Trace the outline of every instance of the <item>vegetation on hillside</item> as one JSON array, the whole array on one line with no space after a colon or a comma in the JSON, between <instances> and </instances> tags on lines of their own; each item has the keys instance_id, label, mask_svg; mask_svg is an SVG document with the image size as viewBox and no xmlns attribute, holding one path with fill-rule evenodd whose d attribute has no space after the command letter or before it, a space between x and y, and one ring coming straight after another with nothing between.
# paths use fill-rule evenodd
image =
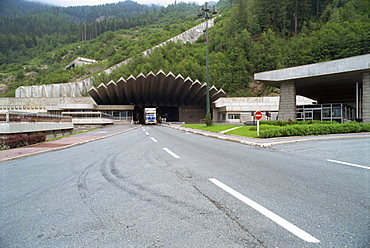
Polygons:
<instances>
[{"instance_id":1,"label":"vegetation on hillside","mask_svg":"<svg viewBox=\"0 0 370 248\"><path fill-rule=\"evenodd\" d=\"M166 73L171 71L176 75L190 76L194 80L205 81L205 51L204 38L200 38L196 44L171 43L164 47L155 49L149 58L138 55L143 51L195 25L197 5L183 3L170 5L166 7L150 6L141 7L130 1L118 3L123 4L120 14L118 4L64 8L48 6L16 0L15 8L8 7L6 14L0 13L0 77L0 83L8 87L7 96L12 96L17 86L25 85L60 83L76 80L93 75L96 82L107 82L131 75L137 76L141 72L145 74L162 70ZM281 0L277 1L263 0L222 0L217 4L222 15L217 18L214 26L210 31L209 55L210 67L210 81L218 88L223 88L229 96L247 96L269 94L272 89L268 88L258 91L252 89L252 73L331 60L370 53L370 2L366 0ZM63 68L77 56L86 57L98 60L98 65L82 67L67 71ZM131 63L121 67L109 75L96 73L129 57L133 57ZM129 11L125 17L124 10L132 7L138 10ZM26 3L28 11L20 11Z\"/></svg>"}]
</instances>

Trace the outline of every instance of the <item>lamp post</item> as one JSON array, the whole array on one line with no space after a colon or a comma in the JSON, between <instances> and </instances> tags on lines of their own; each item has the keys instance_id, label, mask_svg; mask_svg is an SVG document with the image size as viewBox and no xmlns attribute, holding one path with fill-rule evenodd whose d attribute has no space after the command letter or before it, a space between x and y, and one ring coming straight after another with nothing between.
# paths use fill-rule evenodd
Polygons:
<instances>
[{"instance_id":1,"label":"lamp post","mask_svg":"<svg viewBox=\"0 0 370 248\"><path fill-rule=\"evenodd\" d=\"M198 17L203 16L205 17L206 21L206 31L205 29L206 37L206 83L206 121L207 119L207 115L210 114L210 104L209 85L209 73L208 64L209 66L208 59L208 20L210 17L210 13L215 14L217 14L216 5L213 5L212 11L210 11L210 7L208 2L205 2L204 8L199 8L198 11Z\"/></svg>"}]
</instances>

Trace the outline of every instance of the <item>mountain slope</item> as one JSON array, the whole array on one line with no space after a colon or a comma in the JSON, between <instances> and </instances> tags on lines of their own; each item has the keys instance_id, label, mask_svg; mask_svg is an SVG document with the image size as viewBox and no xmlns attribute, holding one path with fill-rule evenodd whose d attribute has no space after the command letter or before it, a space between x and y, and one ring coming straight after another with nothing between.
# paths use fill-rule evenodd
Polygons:
<instances>
[{"instance_id":1,"label":"mountain slope","mask_svg":"<svg viewBox=\"0 0 370 248\"><path fill-rule=\"evenodd\" d=\"M209 55L211 84L223 89L231 96L269 95L273 89L252 83L253 73L353 56L370 53L370 9L368 0L279 0L263 9L260 5L268 0L221 0L218 4L223 15L215 20L215 26L210 31ZM0 51L0 70L7 73L3 77L13 76L12 83L6 83L12 91L18 85L27 85L65 82L86 76L90 76L93 71L102 70L125 59L133 57L130 63L120 68L109 75L94 75L96 82L115 80L121 77L162 70L167 74L170 70L175 74L181 74L205 82L205 48L204 39L200 38L196 44L171 43L164 47L154 50L149 58L138 56L141 52L195 25L196 11L197 6L186 4L176 4L147 13L134 18L107 19L103 22L83 23L77 24L70 20L78 29L64 35L56 33L33 39L34 32L27 35L0 35L0 44L7 44L7 49ZM77 56L92 58L100 61L99 68L77 68L68 72L64 70L64 66ZM103 26L108 28L108 32L99 33ZM126 21L133 26L123 27ZM41 70L43 65L49 66L47 70ZM31 71L37 73L30 76ZM31 44L36 40L36 46ZM27 45L26 40L32 45Z\"/></svg>"}]
</instances>

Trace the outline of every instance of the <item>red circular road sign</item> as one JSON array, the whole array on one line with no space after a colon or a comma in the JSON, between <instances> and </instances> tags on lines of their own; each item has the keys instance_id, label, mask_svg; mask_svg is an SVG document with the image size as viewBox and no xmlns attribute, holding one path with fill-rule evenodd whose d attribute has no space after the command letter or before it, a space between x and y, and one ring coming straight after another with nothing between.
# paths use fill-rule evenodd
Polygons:
<instances>
[{"instance_id":1,"label":"red circular road sign","mask_svg":"<svg viewBox=\"0 0 370 248\"><path fill-rule=\"evenodd\" d=\"M262 112L260 111L256 111L254 115L256 120L261 120L263 115L262 116Z\"/></svg>"}]
</instances>

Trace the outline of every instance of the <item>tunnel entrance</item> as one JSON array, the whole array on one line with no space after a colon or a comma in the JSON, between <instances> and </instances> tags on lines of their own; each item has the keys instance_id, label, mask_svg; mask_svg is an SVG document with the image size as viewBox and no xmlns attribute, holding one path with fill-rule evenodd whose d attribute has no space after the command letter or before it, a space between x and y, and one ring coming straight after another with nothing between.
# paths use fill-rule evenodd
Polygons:
<instances>
[{"instance_id":1,"label":"tunnel entrance","mask_svg":"<svg viewBox=\"0 0 370 248\"><path fill-rule=\"evenodd\" d=\"M133 118L135 123L145 124L144 123L144 109L147 108L156 108L157 110L156 117L157 115L157 120L160 122L179 122L179 108L177 107L167 107L147 106L136 106L135 105Z\"/></svg>"}]
</instances>

